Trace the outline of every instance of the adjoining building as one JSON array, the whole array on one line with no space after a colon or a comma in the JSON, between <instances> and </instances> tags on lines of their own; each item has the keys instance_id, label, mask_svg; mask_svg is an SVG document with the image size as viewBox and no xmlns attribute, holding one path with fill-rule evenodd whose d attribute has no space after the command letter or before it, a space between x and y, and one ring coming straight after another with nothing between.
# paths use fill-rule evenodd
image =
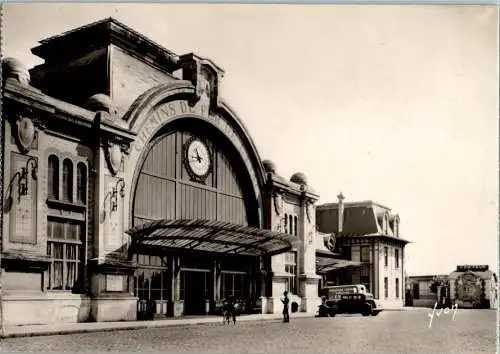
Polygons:
<instances>
[{"instance_id":1,"label":"adjoining building","mask_svg":"<svg viewBox=\"0 0 500 354\"><path fill-rule=\"evenodd\" d=\"M211 314L222 298L232 295L243 303L247 312L278 313L282 308L280 298L284 290L289 290L300 306L300 311L315 312L320 301L317 291L314 206L319 197L310 186L302 173L294 174L289 181L279 176L273 163L262 161L250 135L240 119L219 94L224 71L210 60L192 53L176 55L114 19L106 19L44 40L31 51L45 62L28 71L17 59L3 60L3 116L5 124L2 134L4 202L1 251L3 320L5 324L39 324L59 322L136 320L141 312L150 311L160 316Z\"/></svg>"},{"instance_id":2,"label":"adjoining building","mask_svg":"<svg viewBox=\"0 0 500 354\"><path fill-rule=\"evenodd\" d=\"M437 302L444 305L449 303L446 299L449 295L447 283L448 279L448 275L420 275L416 276L408 276L406 282L406 289L405 304L406 306L425 307L434 307ZM440 301L439 300L443 292L445 299Z\"/></svg>"},{"instance_id":3,"label":"adjoining building","mask_svg":"<svg viewBox=\"0 0 500 354\"><path fill-rule=\"evenodd\" d=\"M322 280L338 285L351 284L362 284L386 307L401 307L404 303L404 273L404 249L408 241L399 236L400 220L399 215L393 214L389 208L372 201L365 201L348 203L344 202L344 196L340 193L337 203L330 203L316 206L316 219L318 231L333 235L328 242L331 253L330 257L344 261L344 265L339 263L336 269L329 270ZM325 254L318 254L318 259L325 258ZM328 260L322 260L326 264Z\"/></svg>"},{"instance_id":4,"label":"adjoining building","mask_svg":"<svg viewBox=\"0 0 500 354\"><path fill-rule=\"evenodd\" d=\"M491 308L496 309L498 306L498 282L497 275L486 265L458 265L455 271L447 275L442 275L434 276L430 275L424 276L409 276L407 288L408 296L412 299L408 305L413 306L434 307L436 304L441 307L447 305L451 306L456 305L460 308Z\"/></svg>"}]
</instances>

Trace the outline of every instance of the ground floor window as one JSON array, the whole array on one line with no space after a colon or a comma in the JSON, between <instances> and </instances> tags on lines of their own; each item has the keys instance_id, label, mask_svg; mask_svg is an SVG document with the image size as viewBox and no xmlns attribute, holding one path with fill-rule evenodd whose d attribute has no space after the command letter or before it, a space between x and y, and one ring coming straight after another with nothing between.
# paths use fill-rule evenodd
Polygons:
<instances>
[{"instance_id":1,"label":"ground floor window","mask_svg":"<svg viewBox=\"0 0 500 354\"><path fill-rule=\"evenodd\" d=\"M169 285L166 270L160 269L138 269L134 278L134 295L138 297L141 300L158 300L156 301L168 300L168 293Z\"/></svg>"},{"instance_id":2,"label":"ground floor window","mask_svg":"<svg viewBox=\"0 0 500 354\"><path fill-rule=\"evenodd\" d=\"M360 282L363 286L364 285L368 292L371 292L370 285L370 266L368 265L363 265L360 271Z\"/></svg>"},{"instance_id":3,"label":"ground floor window","mask_svg":"<svg viewBox=\"0 0 500 354\"><path fill-rule=\"evenodd\" d=\"M289 293L296 294L297 292L296 286L297 280L296 282L297 274L297 256L296 252L289 252L285 253L285 272L289 274L289 275L286 281L286 289Z\"/></svg>"},{"instance_id":4,"label":"ground floor window","mask_svg":"<svg viewBox=\"0 0 500 354\"><path fill-rule=\"evenodd\" d=\"M388 297L388 277L384 277L384 295L387 300Z\"/></svg>"},{"instance_id":5,"label":"ground floor window","mask_svg":"<svg viewBox=\"0 0 500 354\"><path fill-rule=\"evenodd\" d=\"M415 299L419 299L420 297L420 292L419 285L418 283L414 283L412 287L413 294L413 298Z\"/></svg>"},{"instance_id":6,"label":"ground floor window","mask_svg":"<svg viewBox=\"0 0 500 354\"><path fill-rule=\"evenodd\" d=\"M246 292L244 288L245 283L245 274L239 273L222 273L222 281L221 286L222 284L221 294L223 298L228 298L226 297L232 296L236 299L240 299L245 296Z\"/></svg>"},{"instance_id":7,"label":"ground floor window","mask_svg":"<svg viewBox=\"0 0 500 354\"><path fill-rule=\"evenodd\" d=\"M164 263L161 257L139 254L134 256L134 261L136 261L139 266L134 277L134 295L138 297L141 300L155 300L160 301L168 299L168 289L170 288L168 280L167 268Z\"/></svg>"},{"instance_id":8,"label":"ground floor window","mask_svg":"<svg viewBox=\"0 0 500 354\"><path fill-rule=\"evenodd\" d=\"M395 297L398 298L399 298L399 278L396 278L395 281Z\"/></svg>"},{"instance_id":9,"label":"ground floor window","mask_svg":"<svg viewBox=\"0 0 500 354\"><path fill-rule=\"evenodd\" d=\"M77 287L80 267L80 249L81 245L76 243L69 243L49 241L47 244L47 254L51 257L51 261L49 264L49 275L48 290L73 290Z\"/></svg>"},{"instance_id":10,"label":"ground floor window","mask_svg":"<svg viewBox=\"0 0 500 354\"><path fill-rule=\"evenodd\" d=\"M82 241L84 233L84 220L68 220L61 218L49 217L47 221L47 254L50 259L48 270L48 290L62 290L73 291L78 289L81 282L81 267Z\"/></svg>"}]
</instances>

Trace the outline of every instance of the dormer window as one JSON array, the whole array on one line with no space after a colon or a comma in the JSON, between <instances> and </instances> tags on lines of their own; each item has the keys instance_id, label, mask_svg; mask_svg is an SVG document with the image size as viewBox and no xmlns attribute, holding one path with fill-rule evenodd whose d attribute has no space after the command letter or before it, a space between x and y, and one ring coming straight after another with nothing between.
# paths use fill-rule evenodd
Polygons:
<instances>
[{"instance_id":1,"label":"dormer window","mask_svg":"<svg viewBox=\"0 0 500 354\"><path fill-rule=\"evenodd\" d=\"M399 237L399 217L397 214L394 219L394 231L393 229L394 236Z\"/></svg>"},{"instance_id":2,"label":"dormer window","mask_svg":"<svg viewBox=\"0 0 500 354\"><path fill-rule=\"evenodd\" d=\"M386 211L386 213L384 213L383 222L383 233L386 235L390 234L389 233L389 215Z\"/></svg>"}]
</instances>

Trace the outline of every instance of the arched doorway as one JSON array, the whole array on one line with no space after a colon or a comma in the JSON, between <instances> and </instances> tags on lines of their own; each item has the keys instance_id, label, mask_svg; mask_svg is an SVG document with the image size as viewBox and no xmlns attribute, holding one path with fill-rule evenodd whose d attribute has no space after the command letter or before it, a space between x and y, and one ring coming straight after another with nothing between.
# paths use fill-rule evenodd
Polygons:
<instances>
[{"instance_id":1,"label":"arched doorway","mask_svg":"<svg viewBox=\"0 0 500 354\"><path fill-rule=\"evenodd\" d=\"M139 170L136 176L132 212L133 227L159 220L211 220L246 226L259 227L260 219L258 204L248 173L237 151L222 133L209 124L185 117L168 124L156 134L145 148L138 165ZM152 244L143 244L136 248L134 257L139 267L134 278L134 293L143 302L155 300L157 314L162 315L176 314L195 315L205 314L213 310L216 302L222 298L232 295L244 301L250 309L260 294L260 283L257 279L258 258L239 255L227 255L193 249L196 241L184 241L182 249L164 249Z\"/></svg>"}]
</instances>

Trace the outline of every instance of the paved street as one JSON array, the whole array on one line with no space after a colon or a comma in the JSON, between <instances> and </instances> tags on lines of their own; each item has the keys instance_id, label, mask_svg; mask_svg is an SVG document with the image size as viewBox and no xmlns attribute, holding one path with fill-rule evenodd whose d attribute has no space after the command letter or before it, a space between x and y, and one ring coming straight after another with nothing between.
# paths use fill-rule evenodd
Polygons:
<instances>
[{"instance_id":1,"label":"paved street","mask_svg":"<svg viewBox=\"0 0 500 354\"><path fill-rule=\"evenodd\" d=\"M3 339L0 343L0 352L24 352L28 351L47 352L95 352L99 351L185 353L369 353L496 353L496 310L458 310L453 320L453 312L434 317L431 328L429 326L431 309L417 309L419 310L383 312L378 317L346 316L338 316L334 318L306 318L296 319L287 324L275 320L243 322L228 326L213 323L193 326L161 328L37 337Z\"/></svg>"}]
</instances>

